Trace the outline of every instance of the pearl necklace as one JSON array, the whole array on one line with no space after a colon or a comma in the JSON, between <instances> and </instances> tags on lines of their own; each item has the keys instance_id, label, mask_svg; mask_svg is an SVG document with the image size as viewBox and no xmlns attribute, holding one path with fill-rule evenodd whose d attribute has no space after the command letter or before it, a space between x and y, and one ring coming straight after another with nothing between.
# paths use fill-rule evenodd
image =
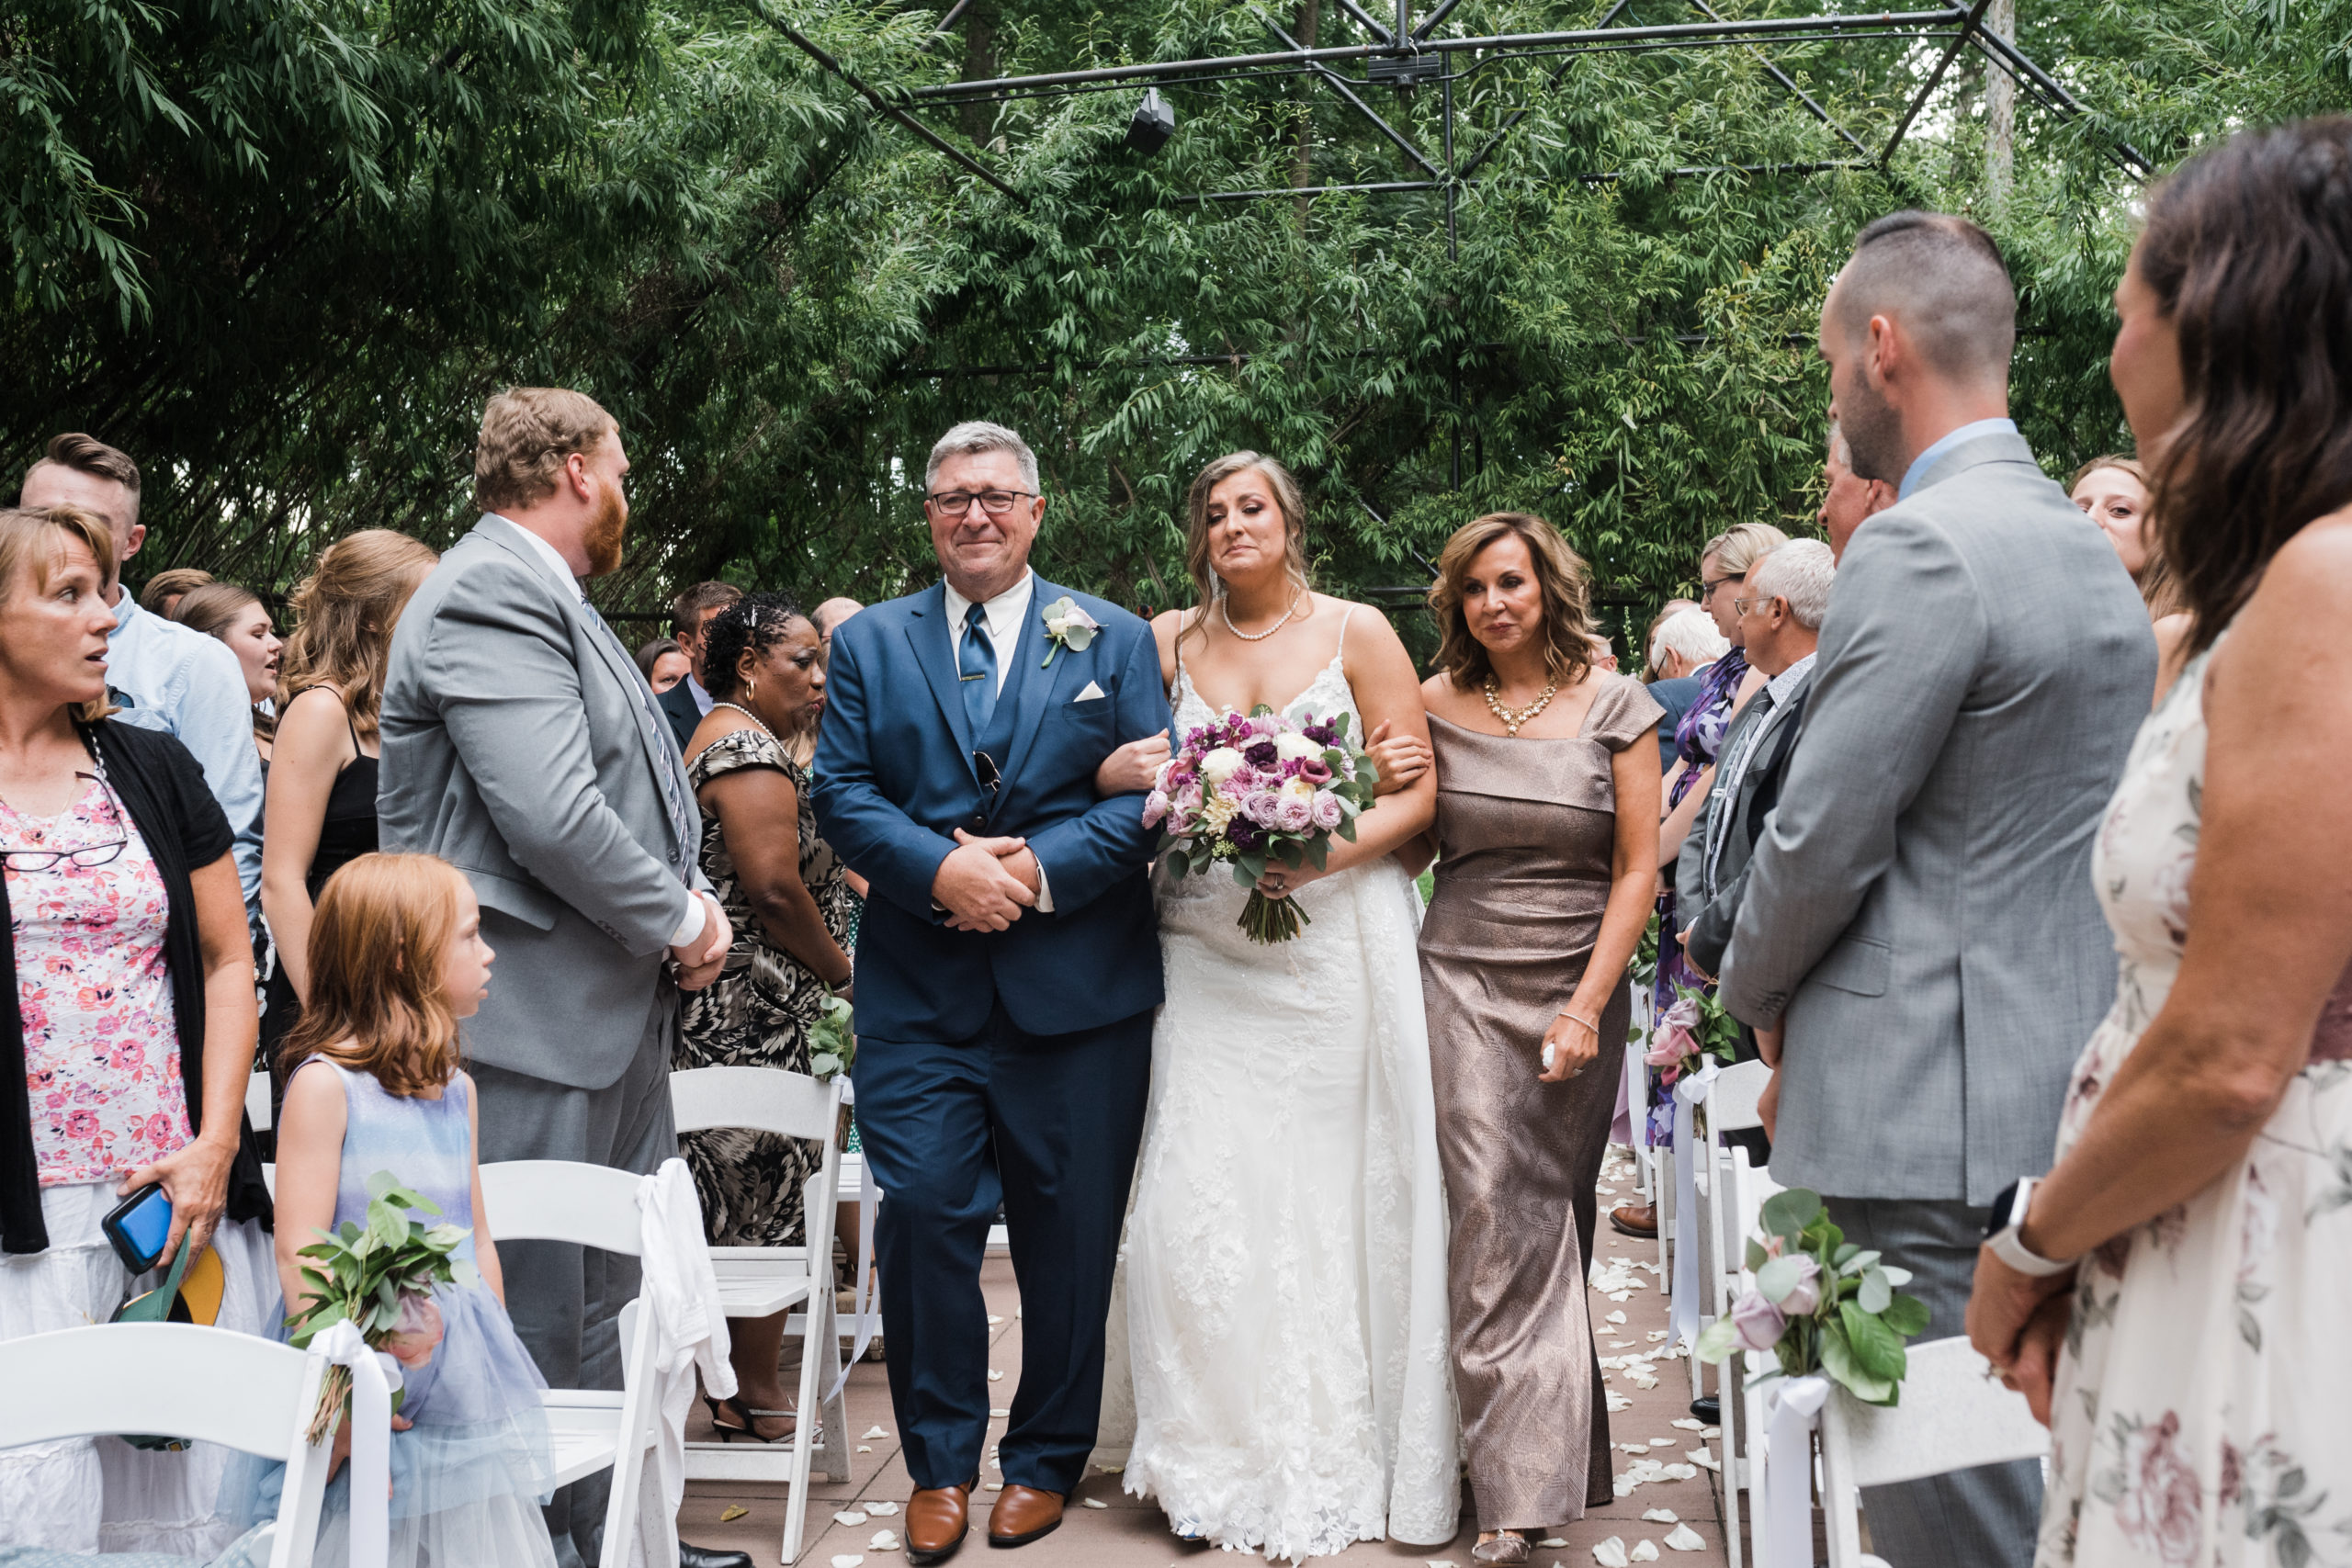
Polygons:
<instances>
[{"instance_id":1,"label":"pearl necklace","mask_svg":"<svg viewBox=\"0 0 2352 1568\"><path fill-rule=\"evenodd\" d=\"M773 731L751 710L730 701L718 700L712 705L714 709L725 707L741 714L772 740L776 739Z\"/></svg>"},{"instance_id":2,"label":"pearl necklace","mask_svg":"<svg viewBox=\"0 0 2352 1568\"><path fill-rule=\"evenodd\" d=\"M1515 737L1521 727L1544 711L1554 698L1558 689L1556 682L1548 683L1532 704L1521 710L1514 711L1506 707L1499 700L1498 681L1490 675L1484 686L1485 701L1492 713L1505 727L1508 737Z\"/></svg>"},{"instance_id":3,"label":"pearl necklace","mask_svg":"<svg viewBox=\"0 0 2352 1568\"><path fill-rule=\"evenodd\" d=\"M1230 633L1239 639L1253 642L1262 641L1278 632L1295 615L1299 595L1295 591L1283 615L1263 632L1253 634L1240 632L1231 620L1227 607L1230 595L1220 594L1217 603L1219 615Z\"/></svg>"}]
</instances>

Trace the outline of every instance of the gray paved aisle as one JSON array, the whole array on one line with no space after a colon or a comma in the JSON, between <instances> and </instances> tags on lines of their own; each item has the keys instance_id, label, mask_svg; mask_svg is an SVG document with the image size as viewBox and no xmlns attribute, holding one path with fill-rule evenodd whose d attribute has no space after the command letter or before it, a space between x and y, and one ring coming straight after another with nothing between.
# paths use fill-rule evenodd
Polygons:
<instances>
[{"instance_id":1,"label":"gray paved aisle","mask_svg":"<svg viewBox=\"0 0 2352 1568\"><path fill-rule=\"evenodd\" d=\"M883 1367L867 1362L854 1369L846 1390L852 1432L885 1434L855 1438L852 1483L812 1487L808 1536L799 1562L816 1568L901 1568L903 1552L871 1545L878 1530L902 1540L904 1505L911 1485L899 1449ZM956 1562L982 1568L1202 1568L1239 1561L1175 1540L1157 1506L1121 1493L1117 1475L1091 1473L1060 1530L1013 1553L990 1551L984 1537L989 1492L976 1495L974 1534ZM1703 1568L1724 1562L1713 1472L1701 1468L1693 1478L1651 1480L1558 1533L1564 1547L1537 1550L1537 1568L1595 1568L1594 1546L1614 1536L1634 1562L1642 1541L1654 1542L1661 1564ZM1596 1266L1607 1278L1637 1280L1622 1303L1595 1290L1591 1299L1604 1358L1657 1354L1667 1326L1666 1303L1654 1274L1637 1265L1656 1263L1657 1247L1620 1236L1606 1225L1607 1208L1631 1189L1614 1163L1602 1183L1602 1233ZM1659 1357L1651 1388L1640 1388L1631 1368L1610 1369L1609 1384L1628 1404L1611 1416L1617 1472L1623 1478L1639 1462L1624 1446L1640 1444L1662 1464L1687 1465L1686 1451L1702 1447L1702 1435L1672 1425L1687 1417L1688 1371L1683 1360ZM786 1490L779 1484L693 1483L679 1519L682 1536L702 1546L745 1549L762 1568L777 1568ZM1008 1406L1021 1367L1016 1291L1008 1259L992 1258L983 1273L989 1309L994 1316L992 1365L1003 1377L990 1387L999 1409ZM1433 1548L1369 1541L1317 1563L1408 1568L1443 1562L1468 1568L1476 1533L1465 1498L1464 1529L1453 1543ZM1656 1508L1671 1510L1704 1540L1688 1552L1665 1548L1676 1524L1642 1517ZM901 1511L844 1525L834 1517L874 1501L899 1505ZM749 1511L730 1522L719 1517L733 1506ZM1614 1311L1625 1314L1623 1325L1605 1321ZM1702 1441L1712 1458L1717 1442L1710 1437ZM698 1404L696 1427L708 1426Z\"/></svg>"}]
</instances>

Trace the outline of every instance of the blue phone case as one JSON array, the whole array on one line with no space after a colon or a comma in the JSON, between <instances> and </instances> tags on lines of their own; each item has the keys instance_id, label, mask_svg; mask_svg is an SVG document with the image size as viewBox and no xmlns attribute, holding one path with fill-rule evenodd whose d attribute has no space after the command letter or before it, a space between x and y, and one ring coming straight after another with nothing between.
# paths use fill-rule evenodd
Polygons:
<instances>
[{"instance_id":1,"label":"blue phone case","mask_svg":"<svg viewBox=\"0 0 2352 1568\"><path fill-rule=\"evenodd\" d=\"M106 1217L102 1226L127 1268L135 1274L146 1272L159 1259L168 1239L173 1213L171 1203L161 1184L155 1184L133 1193Z\"/></svg>"}]
</instances>

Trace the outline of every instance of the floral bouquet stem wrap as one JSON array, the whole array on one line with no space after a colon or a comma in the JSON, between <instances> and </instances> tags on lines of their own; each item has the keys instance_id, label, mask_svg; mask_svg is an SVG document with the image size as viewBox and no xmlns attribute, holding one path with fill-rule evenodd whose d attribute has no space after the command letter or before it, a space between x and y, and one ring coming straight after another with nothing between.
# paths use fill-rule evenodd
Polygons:
<instances>
[{"instance_id":1,"label":"floral bouquet stem wrap","mask_svg":"<svg viewBox=\"0 0 2352 1568\"><path fill-rule=\"evenodd\" d=\"M441 1213L428 1198L405 1189L389 1170L369 1176L366 1225L346 1219L336 1232L316 1231L321 1239L298 1254L313 1261L300 1270L309 1292L301 1308L286 1319L295 1348L308 1348L313 1337L337 1321L353 1321L368 1345L412 1365L421 1365L441 1337L441 1317L430 1296L438 1284L473 1285L480 1279L472 1264L453 1255L469 1232L448 1223L428 1225L409 1217L409 1210ZM350 1400L351 1377L347 1368L329 1368L307 1437L314 1444L333 1431ZM393 1391L393 1410L398 1411L403 1391Z\"/></svg>"},{"instance_id":2,"label":"floral bouquet stem wrap","mask_svg":"<svg viewBox=\"0 0 2352 1568\"><path fill-rule=\"evenodd\" d=\"M1355 819L1374 804L1377 768L1349 734L1349 715L1289 720L1261 706L1247 716L1233 712L1188 732L1160 773L1145 806L1144 823L1163 832L1162 863L1173 876L1205 873L1214 863L1228 863L1236 881L1251 891L1237 924L1254 941L1268 944L1295 937L1309 919L1291 898L1269 898L1255 886L1270 866L1325 868L1332 836L1355 840Z\"/></svg>"},{"instance_id":3,"label":"floral bouquet stem wrap","mask_svg":"<svg viewBox=\"0 0 2352 1568\"><path fill-rule=\"evenodd\" d=\"M1759 1217L1766 1235L1747 1241L1746 1262L1757 1283L1700 1337L1696 1350L1702 1360L1720 1363L1740 1349L1774 1353L1783 1374L1794 1378L1823 1372L1867 1404L1894 1405L1907 1365L1904 1341L1927 1330L1929 1315L1926 1303L1895 1289L1912 1278L1907 1270L1882 1262L1881 1254L1847 1242L1816 1193L1804 1188L1777 1191L1763 1203Z\"/></svg>"}]
</instances>

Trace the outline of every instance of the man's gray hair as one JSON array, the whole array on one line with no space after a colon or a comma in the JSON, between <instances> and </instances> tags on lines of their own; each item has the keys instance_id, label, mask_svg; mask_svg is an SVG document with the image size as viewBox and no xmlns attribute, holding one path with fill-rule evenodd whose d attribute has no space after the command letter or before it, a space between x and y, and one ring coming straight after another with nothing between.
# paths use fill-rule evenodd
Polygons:
<instances>
[{"instance_id":1,"label":"man's gray hair","mask_svg":"<svg viewBox=\"0 0 2352 1568\"><path fill-rule=\"evenodd\" d=\"M1691 670L1718 660L1729 651L1731 646L1707 611L1691 607L1679 612L1660 624L1646 652L1648 665L1654 669L1663 662L1662 654L1668 650L1680 657Z\"/></svg>"},{"instance_id":2,"label":"man's gray hair","mask_svg":"<svg viewBox=\"0 0 2352 1568\"><path fill-rule=\"evenodd\" d=\"M956 424L942 436L931 451L925 473L925 494L935 490L937 472L948 457L1001 451L1012 453L1019 462L1024 485L1033 494L1038 491L1038 464L1033 450L1017 433L1007 427L987 421L970 421Z\"/></svg>"},{"instance_id":3,"label":"man's gray hair","mask_svg":"<svg viewBox=\"0 0 2352 1568\"><path fill-rule=\"evenodd\" d=\"M2006 388L2016 338L2015 288L1996 244L1984 230L1963 217L1912 210L1892 214L1865 227L1836 284L1842 329L1853 339L1862 335L1872 314L1900 319L1922 355L1938 374L1951 380Z\"/></svg>"},{"instance_id":4,"label":"man's gray hair","mask_svg":"<svg viewBox=\"0 0 2352 1568\"><path fill-rule=\"evenodd\" d=\"M1818 630L1828 606L1835 570L1830 546L1816 539L1798 539L1781 546L1762 557L1751 570L1747 581L1748 594L1762 599L1785 599L1796 622L1808 630Z\"/></svg>"}]
</instances>

